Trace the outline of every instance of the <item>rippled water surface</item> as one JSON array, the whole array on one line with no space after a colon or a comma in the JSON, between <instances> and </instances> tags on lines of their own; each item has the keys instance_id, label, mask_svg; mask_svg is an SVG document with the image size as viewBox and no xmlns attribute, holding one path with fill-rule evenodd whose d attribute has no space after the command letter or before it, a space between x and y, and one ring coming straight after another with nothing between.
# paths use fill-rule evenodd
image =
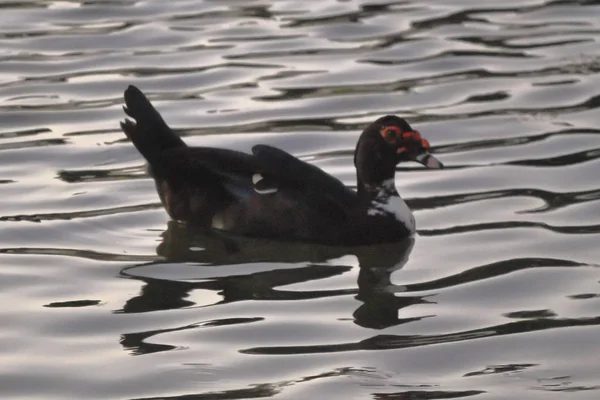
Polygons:
<instances>
[{"instance_id":1,"label":"rippled water surface","mask_svg":"<svg viewBox=\"0 0 600 400\"><path fill-rule=\"evenodd\" d=\"M403 0L208 0L0 1L0 398L5 399L411 399L597 399L600 395L600 64L600 1L587 0ZM234 238L219 240L168 221L138 153L120 132L122 93L129 83L141 87L188 143L246 150L258 142L279 146L354 185L353 149L362 127L390 112L407 118L430 142L447 169L432 172L414 164L399 166L396 186L415 212L419 234L412 244L345 249Z\"/></svg>"}]
</instances>

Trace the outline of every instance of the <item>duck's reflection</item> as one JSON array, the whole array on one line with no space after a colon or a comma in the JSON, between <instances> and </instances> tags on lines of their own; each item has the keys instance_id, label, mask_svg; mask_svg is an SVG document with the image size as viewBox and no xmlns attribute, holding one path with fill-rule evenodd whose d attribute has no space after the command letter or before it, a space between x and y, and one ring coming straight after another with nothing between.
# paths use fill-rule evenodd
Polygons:
<instances>
[{"instance_id":1,"label":"duck's reflection","mask_svg":"<svg viewBox=\"0 0 600 400\"><path fill-rule=\"evenodd\" d=\"M258 272L226 274L214 269L216 277L210 277L200 281L183 281L141 276L145 268L154 266L149 264L135 266L122 270L122 276L143 281L144 285L139 295L128 300L120 313L137 313L191 307L196 304L188 298L193 290L209 290L218 292L221 298L218 304L244 300L297 300L345 295L354 295L362 304L353 312L354 322L361 326L374 329L381 329L414 320L398 318L398 310L409 305L424 302L424 298L417 296L395 296L404 288L391 284L390 274L405 265L415 242L411 239L397 243L373 246L345 248L296 243L284 243L244 237L236 237L219 233L202 231L171 221L163 235L163 240L156 252L166 260L160 263L167 269L169 263L200 263L204 269L219 266L240 266L240 272L249 264L269 263L280 267ZM336 260L347 255L357 256L359 266L358 288L326 290L281 290L276 287L332 277L350 271L354 266L336 264ZM125 334L121 342L124 346L138 354L166 350L172 346L150 346L143 341L153 335L172 330ZM218 320L217 324L227 324L229 320ZM190 326L178 328L174 330L194 328Z\"/></svg>"}]
</instances>

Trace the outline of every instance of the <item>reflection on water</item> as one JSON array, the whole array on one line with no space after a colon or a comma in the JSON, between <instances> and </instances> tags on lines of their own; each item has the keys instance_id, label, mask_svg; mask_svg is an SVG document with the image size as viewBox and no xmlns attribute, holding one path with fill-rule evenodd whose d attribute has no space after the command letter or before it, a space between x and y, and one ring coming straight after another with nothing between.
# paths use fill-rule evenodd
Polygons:
<instances>
[{"instance_id":1,"label":"reflection on water","mask_svg":"<svg viewBox=\"0 0 600 400\"><path fill-rule=\"evenodd\" d=\"M174 0L50 1L0 2L0 318L0 397L14 399L384 399L546 399L549 394L562 399L597 399L600 383L597 349L600 298L599 73L600 2L583 0L425 1ZM280 146L354 186L353 150L361 128L383 114L404 116L431 141L435 153L442 153L447 169L432 172L409 164L398 168L397 187L416 215L418 234L414 241L366 248L339 248L272 242L205 232L168 221L138 154L119 129L123 91L131 83L141 88L160 109L168 123L191 144L248 151L257 142Z\"/></svg>"},{"instance_id":2,"label":"reflection on water","mask_svg":"<svg viewBox=\"0 0 600 400\"><path fill-rule=\"evenodd\" d=\"M401 243L364 247L347 248L276 242L258 239L232 236L212 231L202 232L185 225L171 221L167 230L163 233L164 240L157 248L158 254L164 257L164 261L124 268L121 274L125 277L140 280L143 284L140 294L128 300L119 312L135 313L174 309L195 306L194 302L187 299L193 290L208 290L218 292L220 299L217 304L254 300L272 301L317 299L338 296L353 295L362 303L353 313L355 323L359 326L380 329L408 322L414 319L398 319L399 308L425 301L420 297L397 298L393 293L406 289L392 285L390 277L394 271L404 266L413 247L413 239L408 239ZM168 263L198 262L205 266L236 265L266 263L274 265L308 263L302 267L270 270L248 274L206 277L200 282L177 281L140 276L135 274L147 266L168 268ZM350 271L353 267L328 262L348 255L354 255L358 260L360 271L358 277L357 288L348 289L299 291L276 289L277 287L333 277ZM139 354L172 349L172 346L148 345L142 341L164 330L123 335L122 345ZM206 326L217 326L259 321L264 318L235 318L208 322ZM180 329L191 329L197 326L188 326Z\"/></svg>"}]
</instances>

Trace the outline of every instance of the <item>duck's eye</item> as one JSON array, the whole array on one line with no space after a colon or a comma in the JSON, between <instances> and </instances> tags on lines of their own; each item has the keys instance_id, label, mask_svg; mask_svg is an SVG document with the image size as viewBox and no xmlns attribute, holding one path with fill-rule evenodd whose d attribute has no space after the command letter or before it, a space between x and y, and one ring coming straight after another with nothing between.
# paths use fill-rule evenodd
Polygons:
<instances>
[{"instance_id":1,"label":"duck's eye","mask_svg":"<svg viewBox=\"0 0 600 400\"><path fill-rule=\"evenodd\" d=\"M395 126L389 126L383 129L380 132L382 136L387 142L394 144L402 137L402 130L399 128Z\"/></svg>"}]
</instances>

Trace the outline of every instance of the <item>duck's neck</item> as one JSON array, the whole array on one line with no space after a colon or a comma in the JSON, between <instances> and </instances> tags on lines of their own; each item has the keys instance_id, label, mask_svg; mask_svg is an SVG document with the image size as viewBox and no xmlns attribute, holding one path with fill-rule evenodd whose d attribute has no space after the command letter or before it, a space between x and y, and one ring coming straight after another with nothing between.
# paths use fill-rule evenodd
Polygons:
<instances>
[{"instance_id":1,"label":"duck's neck","mask_svg":"<svg viewBox=\"0 0 600 400\"><path fill-rule=\"evenodd\" d=\"M383 157L373 156L379 152L373 150L374 146L367 142L360 141L357 147L354 160L357 174L357 190L359 198L366 200L373 200L384 195L391 196L398 195L394 182L396 165L394 160L389 160Z\"/></svg>"},{"instance_id":2,"label":"duck's neck","mask_svg":"<svg viewBox=\"0 0 600 400\"><path fill-rule=\"evenodd\" d=\"M381 180L366 182L361 179L360 174L357 175L357 190L359 198L361 198L367 201L380 200L394 196L399 196L395 184L394 176Z\"/></svg>"},{"instance_id":3,"label":"duck's neck","mask_svg":"<svg viewBox=\"0 0 600 400\"><path fill-rule=\"evenodd\" d=\"M383 197L398 196L398 191L396 190L396 186L394 178L396 172L394 166L383 170L381 165L369 168L371 166L365 165L357 165L356 172L357 191L359 197L369 201L380 199Z\"/></svg>"}]
</instances>

